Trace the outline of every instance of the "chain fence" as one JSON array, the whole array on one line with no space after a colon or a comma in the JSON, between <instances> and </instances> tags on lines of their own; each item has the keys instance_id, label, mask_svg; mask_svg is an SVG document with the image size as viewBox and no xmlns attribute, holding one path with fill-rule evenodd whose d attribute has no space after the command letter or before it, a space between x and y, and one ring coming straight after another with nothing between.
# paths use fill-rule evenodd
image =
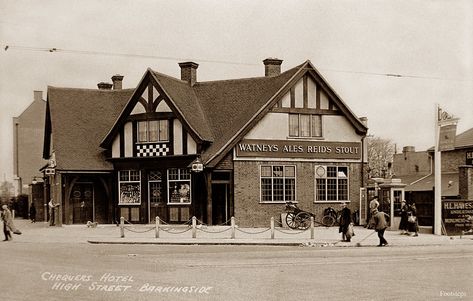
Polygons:
<instances>
[{"instance_id":1,"label":"chain fence","mask_svg":"<svg viewBox=\"0 0 473 301\"><path fill-rule=\"evenodd\" d=\"M209 225L198 219L194 216L187 221L181 224L167 223L156 216L155 224L154 226L148 225L136 225L127 220L123 217L120 218L120 234L121 238L125 238L125 230L130 232L140 234L155 230L155 238L159 238L161 231L171 235L179 235L187 232L192 231L192 238L197 238L197 231L211 235L216 234L221 234L227 232L231 232L230 238L235 240L236 232L243 233L247 235L260 235L267 232L271 232L270 238L274 240L276 232L286 235L299 235L306 232L310 232L310 238L314 239L314 221L312 220L309 229L297 229L285 228L283 223L272 218L270 222L270 227L250 230L238 227L235 223L235 218L233 217L217 225Z\"/></svg>"}]
</instances>

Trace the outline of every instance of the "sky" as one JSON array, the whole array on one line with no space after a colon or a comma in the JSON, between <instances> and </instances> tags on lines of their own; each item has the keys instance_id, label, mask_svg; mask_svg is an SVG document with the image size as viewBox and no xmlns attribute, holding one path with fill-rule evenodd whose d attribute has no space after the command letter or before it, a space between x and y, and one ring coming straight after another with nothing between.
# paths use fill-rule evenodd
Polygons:
<instances>
[{"instance_id":1,"label":"sky","mask_svg":"<svg viewBox=\"0 0 473 301\"><path fill-rule=\"evenodd\" d=\"M135 88L148 68L179 78L181 73L177 63L190 60L199 64L197 75L199 81L264 76L263 59L270 57L283 59L282 72L309 59L337 93L358 117L368 117L369 134L391 140L401 152L403 146L415 146L419 152L434 145L436 104L459 119L457 134L473 127L473 1L425 0L349 0L328 1L308 0L235 1L87 0L78 1L66 0L0 0L0 171L2 180L13 178L12 117L19 115L33 102L33 90L41 90L45 99L48 86L85 88L97 88L97 82L111 82L111 75L122 74L124 88Z\"/></svg>"}]
</instances>

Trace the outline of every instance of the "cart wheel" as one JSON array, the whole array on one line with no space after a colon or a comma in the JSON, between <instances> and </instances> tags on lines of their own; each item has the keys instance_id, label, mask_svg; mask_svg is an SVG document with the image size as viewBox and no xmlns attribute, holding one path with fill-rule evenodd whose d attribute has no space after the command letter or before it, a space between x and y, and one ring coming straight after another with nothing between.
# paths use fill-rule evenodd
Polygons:
<instances>
[{"instance_id":1,"label":"cart wheel","mask_svg":"<svg viewBox=\"0 0 473 301\"><path fill-rule=\"evenodd\" d=\"M297 229L296 222L296 216L293 212L289 212L286 217L286 224L292 229Z\"/></svg>"},{"instance_id":2,"label":"cart wheel","mask_svg":"<svg viewBox=\"0 0 473 301\"><path fill-rule=\"evenodd\" d=\"M297 214L295 218L297 227L297 229L304 230L308 229L310 226L310 220L311 216L309 213L305 212L301 212Z\"/></svg>"},{"instance_id":3,"label":"cart wheel","mask_svg":"<svg viewBox=\"0 0 473 301\"><path fill-rule=\"evenodd\" d=\"M326 216L323 216L322 220L322 224L327 227L330 227L334 225L335 223L335 218L333 216L329 215L324 215Z\"/></svg>"}]
</instances>

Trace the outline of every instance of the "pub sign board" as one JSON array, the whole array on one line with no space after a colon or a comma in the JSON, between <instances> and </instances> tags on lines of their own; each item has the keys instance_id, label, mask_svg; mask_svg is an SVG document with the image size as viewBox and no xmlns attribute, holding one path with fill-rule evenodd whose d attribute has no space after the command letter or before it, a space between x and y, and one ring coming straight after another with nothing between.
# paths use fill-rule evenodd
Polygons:
<instances>
[{"instance_id":1,"label":"pub sign board","mask_svg":"<svg viewBox=\"0 0 473 301\"><path fill-rule=\"evenodd\" d=\"M238 143L236 147L236 157L254 157L277 158L293 158L316 159L344 159L361 160L362 151L361 150L361 143L357 142L336 142L314 141L300 141L278 140L264 140L246 139Z\"/></svg>"},{"instance_id":2,"label":"pub sign board","mask_svg":"<svg viewBox=\"0 0 473 301\"><path fill-rule=\"evenodd\" d=\"M473 200L442 200L442 218L446 229L447 235L462 235L463 231L467 232L473 228Z\"/></svg>"}]
</instances>

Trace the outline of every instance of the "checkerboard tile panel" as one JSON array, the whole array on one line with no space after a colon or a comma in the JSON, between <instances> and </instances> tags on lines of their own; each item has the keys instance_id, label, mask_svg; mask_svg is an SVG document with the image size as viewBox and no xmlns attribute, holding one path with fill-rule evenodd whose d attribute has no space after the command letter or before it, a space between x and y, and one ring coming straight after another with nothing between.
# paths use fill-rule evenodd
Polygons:
<instances>
[{"instance_id":1,"label":"checkerboard tile panel","mask_svg":"<svg viewBox=\"0 0 473 301\"><path fill-rule=\"evenodd\" d=\"M168 155L170 150L167 144L138 144L137 147L137 156L140 157L155 157L164 156Z\"/></svg>"}]
</instances>

